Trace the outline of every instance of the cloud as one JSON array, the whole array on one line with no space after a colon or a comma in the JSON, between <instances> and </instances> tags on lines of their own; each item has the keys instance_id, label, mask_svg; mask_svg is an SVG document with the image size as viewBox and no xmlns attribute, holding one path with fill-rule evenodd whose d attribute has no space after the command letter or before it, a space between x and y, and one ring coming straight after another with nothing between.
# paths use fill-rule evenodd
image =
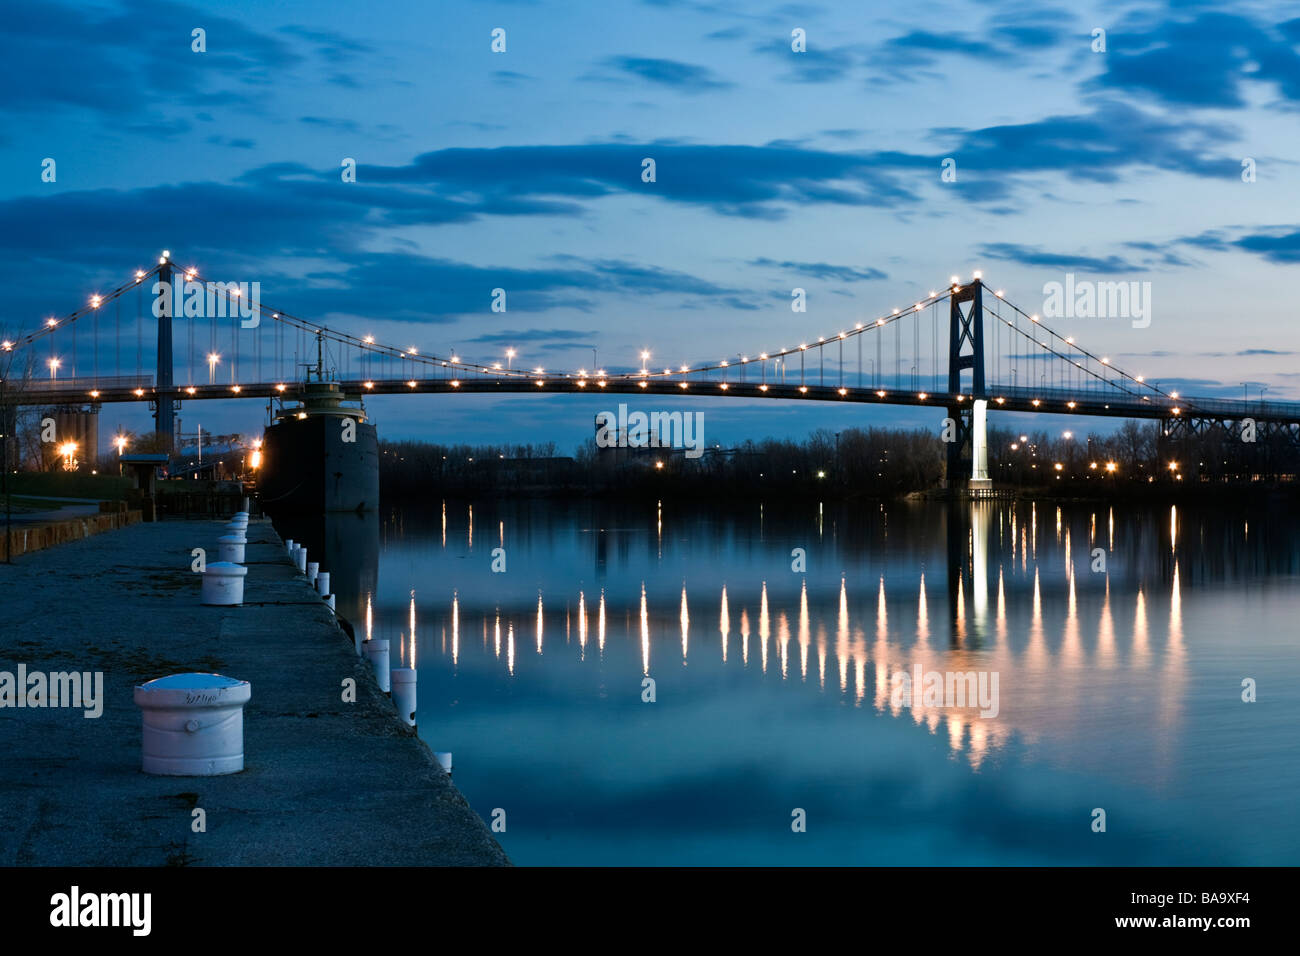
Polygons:
<instances>
[{"instance_id":1,"label":"cloud","mask_svg":"<svg viewBox=\"0 0 1300 956\"><path fill-rule=\"evenodd\" d=\"M815 84L835 82L846 77L853 68L866 61L866 48L854 45L824 46L810 39L804 52L794 52L789 36L766 41L755 46L755 52L769 56L775 61L778 57L789 69L777 78L787 82Z\"/></svg>"},{"instance_id":2,"label":"cloud","mask_svg":"<svg viewBox=\"0 0 1300 956\"><path fill-rule=\"evenodd\" d=\"M1239 250L1251 253L1275 264L1292 265L1300 263L1300 226L1279 226L1257 227L1255 231L1247 231L1242 227L1236 227L1229 230L1209 230L1197 236L1184 238L1178 242L1209 251L1221 252Z\"/></svg>"},{"instance_id":3,"label":"cloud","mask_svg":"<svg viewBox=\"0 0 1300 956\"><path fill-rule=\"evenodd\" d=\"M999 242L980 245L980 252L985 257L1027 265L1107 274L1141 272L1147 271L1148 267L1117 256L1097 257L1074 254L1051 253L1015 243Z\"/></svg>"},{"instance_id":4,"label":"cloud","mask_svg":"<svg viewBox=\"0 0 1300 956\"><path fill-rule=\"evenodd\" d=\"M750 261L750 265L763 268L776 268L805 274L818 279L831 279L844 282L869 281L889 278L887 274L875 268L860 268L848 266L837 266L824 263L808 262L778 261L767 258L759 258Z\"/></svg>"},{"instance_id":5,"label":"cloud","mask_svg":"<svg viewBox=\"0 0 1300 956\"><path fill-rule=\"evenodd\" d=\"M1107 53L1100 59L1105 71L1091 83L1091 87L1130 94L1137 91L1171 106L1239 108L1246 106L1245 90L1254 84L1273 87L1287 100L1300 103L1300 55L1294 50L1298 29L1294 20L1272 26L1261 24L1243 15L1217 12L1202 12L1190 20L1161 20L1150 24L1136 20L1107 36Z\"/></svg>"},{"instance_id":6,"label":"cloud","mask_svg":"<svg viewBox=\"0 0 1300 956\"><path fill-rule=\"evenodd\" d=\"M619 72L659 85L687 93L695 94L728 88L733 85L719 78L708 68L670 59L624 56L615 56L604 61L604 65ZM590 80L601 80L605 78L595 73L584 78Z\"/></svg>"}]
</instances>

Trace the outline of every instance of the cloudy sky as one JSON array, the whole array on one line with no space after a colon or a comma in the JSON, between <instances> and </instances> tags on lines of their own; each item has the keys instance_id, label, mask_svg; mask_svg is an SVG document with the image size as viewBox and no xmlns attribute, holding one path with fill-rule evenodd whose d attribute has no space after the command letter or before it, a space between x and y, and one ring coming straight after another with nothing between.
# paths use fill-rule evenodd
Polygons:
<instances>
[{"instance_id":1,"label":"cloudy sky","mask_svg":"<svg viewBox=\"0 0 1300 956\"><path fill-rule=\"evenodd\" d=\"M606 0L602 2L340 3L303 0L187 4L129 2L11 5L0 38L0 274L6 293L0 325L9 335L71 311L167 249L208 276L260 282L264 301L354 333L491 363L513 345L523 365L581 367L634 368L644 348L664 367L789 346L873 318L975 269L1027 311L1042 311L1044 283L1076 279L1151 282L1151 324L1141 329L1124 319L1062 319L1055 326L1124 367L1190 394L1242 395L1242 382L1267 384L1269 397L1297 397L1296 308L1288 295L1300 260L1300 8L1284 2L1053 4L1030 0L899 5ZM589 433L599 402L531 396L375 399L371 405L382 436L474 441L555 440L566 450ZM731 402L704 403L708 442L854 425L936 423L926 412ZM263 411L253 402L186 406L184 428L255 430ZM145 411L106 407L106 421L147 428ZM507 289L507 313L491 312L492 289ZM806 289L807 313L790 311L794 287ZM356 183L340 175L345 158L356 160ZM56 160L56 181L42 181L44 159ZM655 160L655 182L642 181L643 159ZM193 51L193 29L205 30L206 52ZM791 49L794 30L806 35L806 52ZM504 52L493 51L493 30L504 30ZM944 160L955 161L956 181L944 181Z\"/></svg>"}]
</instances>

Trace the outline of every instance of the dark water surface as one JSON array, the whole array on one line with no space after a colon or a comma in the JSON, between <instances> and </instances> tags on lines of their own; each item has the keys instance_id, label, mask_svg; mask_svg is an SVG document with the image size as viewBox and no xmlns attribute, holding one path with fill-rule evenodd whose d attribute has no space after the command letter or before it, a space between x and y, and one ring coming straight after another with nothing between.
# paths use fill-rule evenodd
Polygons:
<instances>
[{"instance_id":1,"label":"dark water surface","mask_svg":"<svg viewBox=\"0 0 1300 956\"><path fill-rule=\"evenodd\" d=\"M331 570L340 613L418 665L419 731L435 750L454 752L456 783L482 818L504 809L506 831L497 837L517 864L1300 864L1300 654L1300 536L1295 512L1233 505L1163 507L1051 502L768 504L739 507L525 500L434 503L430 509L389 507L370 517L331 516L322 528L276 522ZM895 674L915 675L997 674L996 707L896 692ZM792 571L793 549L804 549L807 571ZM1256 681L1257 702L1242 702L1246 678ZM504 548L505 572L491 571L496 548ZM654 702L643 701L646 676L654 679ZM1097 809L1105 810L1105 832L1093 832ZM801 809L807 832L791 830Z\"/></svg>"}]
</instances>

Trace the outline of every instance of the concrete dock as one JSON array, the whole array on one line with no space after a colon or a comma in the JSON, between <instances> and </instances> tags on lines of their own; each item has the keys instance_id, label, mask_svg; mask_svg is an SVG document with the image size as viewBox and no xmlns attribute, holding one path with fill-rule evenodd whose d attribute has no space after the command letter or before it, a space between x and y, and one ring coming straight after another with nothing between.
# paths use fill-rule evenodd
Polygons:
<instances>
[{"instance_id":1,"label":"concrete dock","mask_svg":"<svg viewBox=\"0 0 1300 956\"><path fill-rule=\"evenodd\" d=\"M103 671L103 716L87 720L80 708L0 708L0 865L60 866L273 865L508 865L508 860L484 823L438 767L428 747L398 721L395 710L321 598L293 567L268 520L249 523L244 607L204 607L199 604L200 577L191 570L191 549L202 546L212 562L223 523L202 521L139 524L20 557L0 570L0 671ZM252 699L245 709L245 771L216 777L154 777L141 772L141 715L131 696L136 683L184 671L210 671L252 682ZM344 678L355 678L357 703L343 703ZM207 832L194 832L195 808L203 809Z\"/></svg>"}]
</instances>

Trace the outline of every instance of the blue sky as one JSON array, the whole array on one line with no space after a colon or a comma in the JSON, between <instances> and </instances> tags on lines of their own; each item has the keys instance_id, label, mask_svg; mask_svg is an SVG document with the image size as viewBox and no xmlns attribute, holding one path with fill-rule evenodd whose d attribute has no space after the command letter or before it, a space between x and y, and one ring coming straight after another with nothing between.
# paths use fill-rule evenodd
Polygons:
<instances>
[{"instance_id":1,"label":"blue sky","mask_svg":"<svg viewBox=\"0 0 1300 956\"><path fill-rule=\"evenodd\" d=\"M584 366L633 367L644 347L665 367L794 344L882 314L975 269L1025 309L1041 311L1044 283L1077 278L1152 282L1152 323L1142 330L1116 319L1061 320L1057 328L1122 366L1190 394L1242 395L1242 381L1267 384L1269 397L1296 397L1294 310L1287 293L1299 263L1300 8L1284 3L1102 3L778 4L687 2L361 4L257 1L193 6L158 1L10 7L0 42L0 276L7 293L0 327L22 331L70 310L167 248L209 276L261 282L265 301L352 332L491 362L513 344L523 365ZM383 436L476 441L556 440L566 450L590 433L599 400L517 398L377 399L370 404ZM938 415L847 408L702 402L709 442L865 424L937 424ZM186 429L255 430L262 410L255 403L187 406ZM147 428L144 409L108 408L104 421ZM790 312L791 288L807 290L807 313ZM489 311L494 287L507 289L508 312ZM343 158L357 160L357 182L342 183ZM43 158L57 160L57 181L41 182ZM641 181L642 158L656 159L656 182ZM943 159L956 159L957 182L941 181ZM207 52L191 51L193 28L205 29ZM491 51L493 29L505 29L506 52ZM791 50L793 29L806 31L806 53ZM1106 52L1093 52L1095 28L1106 30ZM1256 181L1242 182L1244 158L1254 159Z\"/></svg>"}]
</instances>

